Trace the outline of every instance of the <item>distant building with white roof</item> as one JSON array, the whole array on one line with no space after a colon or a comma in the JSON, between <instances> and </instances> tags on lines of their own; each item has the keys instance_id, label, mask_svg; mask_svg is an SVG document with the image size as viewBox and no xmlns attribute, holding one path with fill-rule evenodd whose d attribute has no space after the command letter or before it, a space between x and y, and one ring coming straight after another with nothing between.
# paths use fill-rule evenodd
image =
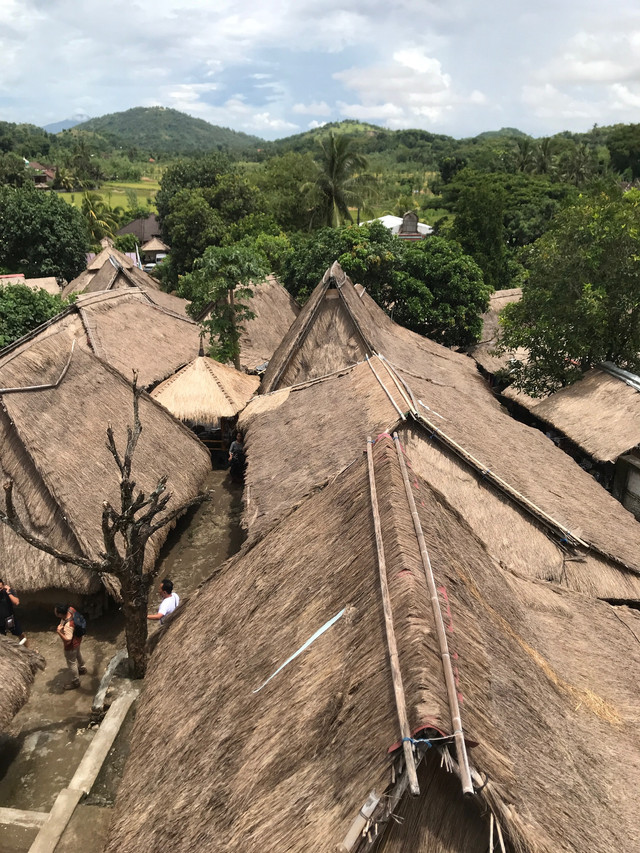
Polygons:
<instances>
[{"instance_id":1,"label":"distant building with white roof","mask_svg":"<svg viewBox=\"0 0 640 853\"><path fill-rule=\"evenodd\" d=\"M398 236L402 239L411 240L420 240L434 232L433 229L429 224L419 222L417 214L413 211L409 211L401 217L390 215L386 215L362 224L370 224L373 222L379 221L394 234Z\"/></svg>"}]
</instances>

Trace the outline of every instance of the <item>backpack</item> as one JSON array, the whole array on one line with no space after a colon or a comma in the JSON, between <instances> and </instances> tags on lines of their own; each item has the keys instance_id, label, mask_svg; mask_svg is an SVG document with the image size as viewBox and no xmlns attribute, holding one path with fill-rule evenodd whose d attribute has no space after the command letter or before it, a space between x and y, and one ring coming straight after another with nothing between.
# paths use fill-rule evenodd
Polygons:
<instances>
[{"instance_id":1,"label":"backpack","mask_svg":"<svg viewBox=\"0 0 640 853\"><path fill-rule=\"evenodd\" d=\"M77 638L83 637L86 633L86 620L83 615L76 611L72 613L73 618L74 632L73 636Z\"/></svg>"}]
</instances>

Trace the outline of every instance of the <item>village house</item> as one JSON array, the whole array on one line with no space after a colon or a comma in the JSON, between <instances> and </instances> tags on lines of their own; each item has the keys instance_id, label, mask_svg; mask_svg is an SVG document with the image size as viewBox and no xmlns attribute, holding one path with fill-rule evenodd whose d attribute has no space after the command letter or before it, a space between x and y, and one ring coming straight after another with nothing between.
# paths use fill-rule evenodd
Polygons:
<instances>
[{"instance_id":1,"label":"village house","mask_svg":"<svg viewBox=\"0 0 640 853\"><path fill-rule=\"evenodd\" d=\"M83 272L64 287L62 293L65 298L76 293L89 293L113 290L130 287L156 291L160 289L159 282L139 268L132 257L108 245L96 256L90 257L87 267Z\"/></svg>"},{"instance_id":2,"label":"village house","mask_svg":"<svg viewBox=\"0 0 640 853\"><path fill-rule=\"evenodd\" d=\"M433 228L429 225L418 221L418 215L413 211L408 211L401 217L388 214L360 224L370 224L373 222L380 222L393 234L404 240L415 241L421 240L433 232Z\"/></svg>"}]
</instances>

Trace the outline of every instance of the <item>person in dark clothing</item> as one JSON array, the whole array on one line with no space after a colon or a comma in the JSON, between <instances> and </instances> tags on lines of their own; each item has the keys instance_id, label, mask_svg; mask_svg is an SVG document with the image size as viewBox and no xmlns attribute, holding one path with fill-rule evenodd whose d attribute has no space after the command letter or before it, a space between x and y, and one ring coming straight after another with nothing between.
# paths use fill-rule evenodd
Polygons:
<instances>
[{"instance_id":1,"label":"person in dark clothing","mask_svg":"<svg viewBox=\"0 0 640 853\"><path fill-rule=\"evenodd\" d=\"M243 480L246 462L242 433L238 432L234 441L231 443L229 451L229 468L232 479L237 480Z\"/></svg>"},{"instance_id":2,"label":"person in dark clothing","mask_svg":"<svg viewBox=\"0 0 640 853\"><path fill-rule=\"evenodd\" d=\"M20 638L20 644L25 646L27 639L15 617L14 607L19 606L19 598L6 582L0 579L0 634L5 635L9 632L15 636Z\"/></svg>"}]
</instances>

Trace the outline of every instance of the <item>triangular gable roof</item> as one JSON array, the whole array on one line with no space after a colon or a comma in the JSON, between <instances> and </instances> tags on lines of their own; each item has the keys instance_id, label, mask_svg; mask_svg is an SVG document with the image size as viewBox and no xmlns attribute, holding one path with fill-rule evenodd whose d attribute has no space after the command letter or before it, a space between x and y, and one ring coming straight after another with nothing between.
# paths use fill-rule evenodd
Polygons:
<instances>
[{"instance_id":1,"label":"triangular gable roof","mask_svg":"<svg viewBox=\"0 0 640 853\"><path fill-rule=\"evenodd\" d=\"M87 266L88 271L96 271L100 269L113 258L119 265L126 269L131 269L134 265L131 259L124 253L112 246L108 246L101 251Z\"/></svg>"},{"instance_id":2,"label":"triangular gable roof","mask_svg":"<svg viewBox=\"0 0 640 853\"><path fill-rule=\"evenodd\" d=\"M632 634L640 629L639 614L620 609L514 576L493 561L453 507L413 474L410 486L438 589L437 598L452 655L475 794L464 806L456 779L439 767L443 747L451 759L453 725L421 552L397 454L388 437L380 439L372 451L380 529L403 692L416 755L423 758L419 799L400 802L410 827L393 820L406 778L385 630L370 482L362 457L250 549L232 560L180 608L153 656L132 737L132 748L119 795L106 853L172 848L177 853L197 848L328 853L341 848L359 853L380 833L384 851L482 853L488 849L489 815L493 812L509 847L527 853L606 851L633 847L640 825L634 798L630 797L640 764L640 740L634 711L640 652ZM148 756L162 753L163 761L150 767ZM187 648L191 651L176 669L175 660Z\"/></svg>"},{"instance_id":3,"label":"triangular gable roof","mask_svg":"<svg viewBox=\"0 0 640 853\"><path fill-rule=\"evenodd\" d=\"M146 252L156 251L161 252L169 252L169 247L164 242L157 237L153 237L148 241L141 247L141 251Z\"/></svg>"},{"instance_id":4,"label":"triangular gable roof","mask_svg":"<svg viewBox=\"0 0 640 853\"><path fill-rule=\"evenodd\" d=\"M200 356L159 385L151 392L151 396L171 412L177 418L203 424L215 424L222 418L232 418L243 409L260 384L259 378L242 373L230 367L205 356Z\"/></svg>"},{"instance_id":5,"label":"triangular gable roof","mask_svg":"<svg viewBox=\"0 0 640 853\"><path fill-rule=\"evenodd\" d=\"M118 475L105 439L107 425L113 424L117 442L122 440L126 425L131 422L132 397L130 383L114 369L80 346L73 347L63 328L0 360L0 394L2 401L3 452L0 460L4 474L15 479L19 507L28 508L26 516L40 535L44 534L58 546L96 559L103 548L101 533L101 513L104 499L116 505L119 499ZM211 465L207 453L191 432L145 395L140 400L140 414L143 430L134 461L138 486L148 493L163 474L169 476L176 503L194 496ZM36 590L58 587L84 593L99 589L98 578L74 566L61 569L55 560L23 543L19 546L12 531L2 529L3 561L12 564L12 580L19 590ZM168 530L153 542L147 557L152 565ZM20 546L21 561L12 560Z\"/></svg>"},{"instance_id":6,"label":"triangular gable roof","mask_svg":"<svg viewBox=\"0 0 640 853\"><path fill-rule=\"evenodd\" d=\"M102 257L105 253L109 253L99 266L95 268L91 266L63 288L62 296L67 297L75 293L86 293L125 288L129 287L145 289L158 290L160 286L158 281L131 263L128 266L120 262L122 254L113 249L106 249L97 257Z\"/></svg>"},{"instance_id":7,"label":"triangular gable roof","mask_svg":"<svg viewBox=\"0 0 640 853\"><path fill-rule=\"evenodd\" d=\"M506 388L505 395L532 412L535 417L565 435L588 456L599 462L615 462L617 458L640 443L640 390L603 368L594 368L586 373L580 380L544 398L536 399Z\"/></svg>"}]
</instances>

